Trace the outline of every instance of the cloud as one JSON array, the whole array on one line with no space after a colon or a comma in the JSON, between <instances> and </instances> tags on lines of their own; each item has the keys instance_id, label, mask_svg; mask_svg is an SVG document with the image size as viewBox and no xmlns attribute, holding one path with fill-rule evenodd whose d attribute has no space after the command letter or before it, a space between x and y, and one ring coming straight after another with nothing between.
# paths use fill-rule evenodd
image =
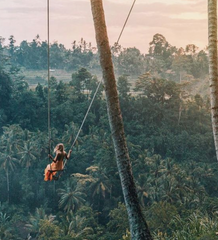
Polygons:
<instances>
[{"instance_id":1,"label":"cloud","mask_svg":"<svg viewBox=\"0 0 218 240\"><path fill-rule=\"evenodd\" d=\"M206 9L204 5L202 4L198 4L196 3L191 5L177 4L157 3L150 3L144 4L146 3L142 4L137 4L132 11L132 13L130 17L130 21L136 19L134 18L140 17L141 19L141 23L143 24L144 17L148 16L152 19L151 20L157 17L158 16L168 16L169 18L178 14L184 14L189 13L189 14L199 12L197 13L206 15ZM110 4L105 4L105 8L106 14L108 21L112 21L116 24L116 21L121 21L121 18L125 18L128 14L129 6L124 5L122 9L122 11L116 6L119 4L112 3Z\"/></svg>"},{"instance_id":2,"label":"cloud","mask_svg":"<svg viewBox=\"0 0 218 240\"><path fill-rule=\"evenodd\" d=\"M199 0L137 0L131 14L122 36L120 40L120 44L126 47L138 47L141 51L146 52L154 34L159 33L165 36L171 44L180 47L190 43L194 43L200 47L204 47L207 43L207 6L205 1ZM71 47L72 40L78 40L82 37L87 41L95 44L95 36L92 15L91 11L90 0L50 0L50 37L51 41L56 40L60 43L62 43L67 47ZM18 43L24 39L30 41L39 33L42 40L46 39L47 23L46 0L40 0L35 1L25 0L1 0L0 10L1 18L0 32L3 37L8 37L13 33ZM112 44L117 40L128 13L134 0L104 0L103 2L110 43Z\"/></svg>"},{"instance_id":3,"label":"cloud","mask_svg":"<svg viewBox=\"0 0 218 240\"><path fill-rule=\"evenodd\" d=\"M184 1L177 1L173 0L169 1L145 1L137 2L134 8L121 38L121 44L128 45L134 44L144 52L144 49L148 49L149 43L155 33L159 33L165 36L172 45L176 45L178 47L184 46L190 43L195 43L201 47L205 47L207 43L207 15L206 13L207 7L203 1L188 0L189 4L184 4ZM129 6L126 4L122 6L122 12L118 6L118 1L110 0L110 4L107 2L105 6L108 30L112 41L116 39L116 35L119 34L119 29L121 29L122 25L126 18L128 12Z\"/></svg>"}]
</instances>

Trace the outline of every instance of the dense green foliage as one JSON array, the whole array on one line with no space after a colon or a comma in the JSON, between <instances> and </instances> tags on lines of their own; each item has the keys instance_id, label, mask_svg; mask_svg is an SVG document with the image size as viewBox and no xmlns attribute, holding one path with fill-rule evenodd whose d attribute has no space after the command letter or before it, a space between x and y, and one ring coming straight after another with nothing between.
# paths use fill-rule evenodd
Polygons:
<instances>
[{"instance_id":1,"label":"dense green foliage","mask_svg":"<svg viewBox=\"0 0 218 240\"><path fill-rule=\"evenodd\" d=\"M189 80L191 76L194 78L204 78L208 72L208 61L206 52L203 50L199 51L197 46L190 44L183 48L177 48L168 43L165 37L160 34L155 34L152 41L150 43L148 54L143 54L136 48L128 48L124 49L119 45L116 44L111 47L115 69L115 72L120 75L138 76L146 71L150 72L153 74L179 82L181 80ZM66 49L64 45L57 42L50 44L50 67L53 69L64 69L70 71L77 71L84 66L87 70L99 71L100 67L98 61L98 53L94 47L83 39L78 42L74 41L71 49ZM45 41L41 41L38 34L31 42L23 41L17 46L14 36L10 36L9 41L9 45L5 47L3 38L0 39L0 48L10 59L14 66L27 68L25 69L38 70L47 69L47 61L48 43ZM146 48L144 52L148 52Z\"/></svg>"},{"instance_id":2,"label":"dense green foliage","mask_svg":"<svg viewBox=\"0 0 218 240\"><path fill-rule=\"evenodd\" d=\"M59 181L44 182L44 169L48 163L47 103L48 87L40 84L31 90L20 74L18 68L40 69L46 67L46 42L41 42L38 37L30 43L23 41L18 48L12 35L9 46L0 48L0 59L8 59L0 67L0 141L0 179L0 239L17 240L32 236L32 239L65 240L73 239L78 240L129 240L128 222L109 129L103 87L99 91L63 174ZM207 76L207 57L204 51L197 52L195 46L189 44L185 50L172 47L161 34L156 34L150 44L149 54L143 56L137 48L123 49L116 45L112 49L116 71L119 75L117 83L127 140L139 199L154 239L168 240L179 239L201 240L217 239L217 179L217 167L211 127L210 112L207 95L194 94L190 86L198 77L202 82ZM98 69L97 55L91 47L87 48L85 41L81 41L80 45L74 44L72 50L66 50L63 45L55 43L51 45L51 62L53 68L65 68L72 71L72 78L67 82L51 77L51 118L52 148L61 141L69 151L99 80L91 72ZM129 81L133 75L137 79L134 83Z\"/></svg>"}]
</instances>

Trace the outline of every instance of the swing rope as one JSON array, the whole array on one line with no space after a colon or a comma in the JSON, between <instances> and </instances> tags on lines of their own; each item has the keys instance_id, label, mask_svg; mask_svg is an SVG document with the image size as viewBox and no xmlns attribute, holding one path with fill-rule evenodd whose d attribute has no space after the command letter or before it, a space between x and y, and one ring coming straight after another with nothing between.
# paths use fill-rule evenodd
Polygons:
<instances>
[{"instance_id":1,"label":"swing rope","mask_svg":"<svg viewBox=\"0 0 218 240\"><path fill-rule=\"evenodd\" d=\"M98 84L95 92L88 108L83 120L76 136L72 145L71 146L70 150L72 149L76 142L80 133L85 122L89 112L96 96L100 86L102 82L102 79Z\"/></svg>"},{"instance_id":2,"label":"swing rope","mask_svg":"<svg viewBox=\"0 0 218 240\"><path fill-rule=\"evenodd\" d=\"M88 115L93 103L96 96L98 92L100 86L102 82L102 79L98 84L92 99L87 110L82 122L80 127L74 140L70 148L71 151L76 142L82 129ZM67 158L64 163L64 167L62 168L64 168L67 162Z\"/></svg>"},{"instance_id":3,"label":"swing rope","mask_svg":"<svg viewBox=\"0 0 218 240\"><path fill-rule=\"evenodd\" d=\"M76 136L72 145L71 146L70 150L72 149L76 142L80 133L85 122L92 105L93 102L100 86L102 82L102 80L101 80L98 85L92 99L85 115L81 125ZM126 19L119 36L117 41L116 44L118 44L121 37L125 28L130 15L135 4L136 0L134 0L129 12ZM67 158L65 162L64 161L64 165L63 169L64 168L67 162Z\"/></svg>"},{"instance_id":4,"label":"swing rope","mask_svg":"<svg viewBox=\"0 0 218 240\"><path fill-rule=\"evenodd\" d=\"M49 156L51 152L51 109L50 92L50 45L50 27L49 18L50 20L49 12L49 8L50 8L49 4L49 0L47 0L47 43L47 66L48 88L48 142Z\"/></svg>"},{"instance_id":5,"label":"swing rope","mask_svg":"<svg viewBox=\"0 0 218 240\"><path fill-rule=\"evenodd\" d=\"M50 45L49 47L50 41L50 30L49 17L50 19L49 12L49 0L47 0L47 34L48 48L47 53L48 75L48 140L49 150L49 154L50 156L51 148L51 112L50 93ZM102 79L98 84L95 92L87 110L80 127L74 140L70 148L71 151L76 142L78 138L84 124L87 118L89 112L91 108L98 91L100 86L102 82ZM121 37L126 26L128 20L133 8L136 1L137 0L134 0L126 19L119 36L117 40L116 44L118 44ZM66 165L68 159L66 159L64 163L62 172L59 174L58 178L61 176Z\"/></svg>"},{"instance_id":6,"label":"swing rope","mask_svg":"<svg viewBox=\"0 0 218 240\"><path fill-rule=\"evenodd\" d=\"M136 0L134 0L134 1L131 7L126 19L122 29L118 38L116 44L118 44L123 32L125 28L130 15L135 4Z\"/></svg>"}]
</instances>

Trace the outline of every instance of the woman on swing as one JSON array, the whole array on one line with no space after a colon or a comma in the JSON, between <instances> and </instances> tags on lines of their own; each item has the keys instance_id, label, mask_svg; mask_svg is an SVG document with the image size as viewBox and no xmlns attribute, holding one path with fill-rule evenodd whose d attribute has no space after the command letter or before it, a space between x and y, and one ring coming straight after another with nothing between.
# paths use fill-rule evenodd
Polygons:
<instances>
[{"instance_id":1,"label":"woman on swing","mask_svg":"<svg viewBox=\"0 0 218 240\"><path fill-rule=\"evenodd\" d=\"M67 161L70 157L72 150L69 150L68 155L64 150L64 145L62 143L58 143L54 150L54 151L56 155L54 159L53 158L50 154L49 157L53 162L50 164L48 164L45 170L45 174L44 180L46 181L50 181L54 178L55 180L54 176L57 172L58 171L63 170L64 164L63 166L63 161L66 157Z\"/></svg>"}]
</instances>

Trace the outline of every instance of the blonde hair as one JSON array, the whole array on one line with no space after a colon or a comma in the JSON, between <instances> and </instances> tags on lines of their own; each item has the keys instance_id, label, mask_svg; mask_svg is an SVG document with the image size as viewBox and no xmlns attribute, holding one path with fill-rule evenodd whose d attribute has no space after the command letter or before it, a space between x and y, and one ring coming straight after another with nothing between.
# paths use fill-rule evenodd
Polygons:
<instances>
[{"instance_id":1,"label":"blonde hair","mask_svg":"<svg viewBox=\"0 0 218 240\"><path fill-rule=\"evenodd\" d=\"M59 145L58 143L54 149L54 152L58 151L58 150L62 152L64 151L64 147L63 143L59 143Z\"/></svg>"}]
</instances>

